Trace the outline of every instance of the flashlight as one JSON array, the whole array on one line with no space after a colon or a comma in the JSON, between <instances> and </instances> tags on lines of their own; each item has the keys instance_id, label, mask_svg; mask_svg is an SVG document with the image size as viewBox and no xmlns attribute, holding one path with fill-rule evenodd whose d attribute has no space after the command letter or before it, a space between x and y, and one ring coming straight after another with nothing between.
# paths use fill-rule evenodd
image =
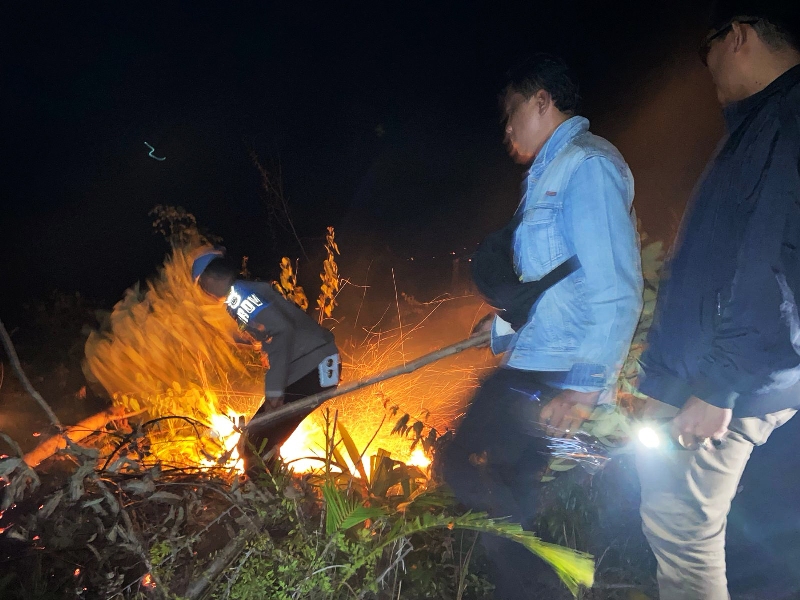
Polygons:
<instances>
[{"instance_id":1,"label":"flashlight","mask_svg":"<svg viewBox=\"0 0 800 600\"><path fill-rule=\"evenodd\" d=\"M643 426L637 431L637 436L640 443L647 448L654 449L661 447L663 444L663 439L662 441L663 434L650 426Z\"/></svg>"},{"instance_id":2,"label":"flashlight","mask_svg":"<svg viewBox=\"0 0 800 600\"><path fill-rule=\"evenodd\" d=\"M706 443L710 443L714 448L721 448L723 441L718 439L707 439L695 445L691 445L684 443L682 436L678 436L678 440L674 440L667 432L664 425L657 427L646 425L639 428L637 432L637 437L640 444L646 448L651 449L660 449L662 448L693 451L705 446Z\"/></svg>"}]
</instances>

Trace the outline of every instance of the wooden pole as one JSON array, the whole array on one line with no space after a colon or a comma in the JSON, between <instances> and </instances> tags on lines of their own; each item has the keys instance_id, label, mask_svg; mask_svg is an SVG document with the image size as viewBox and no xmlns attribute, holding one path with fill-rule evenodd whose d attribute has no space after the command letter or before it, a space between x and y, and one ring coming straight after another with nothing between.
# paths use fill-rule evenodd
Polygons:
<instances>
[{"instance_id":1,"label":"wooden pole","mask_svg":"<svg viewBox=\"0 0 800 600\"><path fill-rule=\"evenodd\" d=\"M439 360L460 353L467 349L483 345L489 342L491 336L490 331L475 335L456 343L424 355L403 365L398 366L378 374L333 388L285 405L274 411L254 417L248 424L247 428L256 428L260 429L276 425L288 419L309 413L329 399L340 396L394 377L410 373Z\"/></svg>"},{"instance_id":2,"label":"wooden pole","mask_svg":"<svg viewBox=\"0 0 800 600\"><path fill-rule=\"evenodd\" d=\"M64 430L63 434L54 436L45 440L32 450L26 453L23 457L24 462L32 468L36 467L42 462L60 450L67 447L65 435L73 442L79 442L93 433L100 430L113 420L125 417L122 407L114 407L91 416Z\"/></svg>"}]
</instances>

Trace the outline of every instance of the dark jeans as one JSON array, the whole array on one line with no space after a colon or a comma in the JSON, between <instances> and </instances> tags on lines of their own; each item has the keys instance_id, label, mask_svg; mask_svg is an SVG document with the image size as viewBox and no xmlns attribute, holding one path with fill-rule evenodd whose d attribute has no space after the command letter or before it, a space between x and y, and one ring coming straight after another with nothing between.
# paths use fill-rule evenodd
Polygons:
<instances>
[{"instance_id":1,"label":"dark jeans","mask_svg":"<svg viewBox=\"0 0 800 600\"><path fill-rule=\"evenodd\" d=\"M560 391L541 382L536 373L504 368L499 368L481 384L451 443L443 449L441 463L443 476L460 502L473 511L487 512L490 517L509 517L511 521L520 523L527 529L535 513L537 493L541 486L540 479L548 461L547 448L539 422L539 414L543 406ZM498 600L536 599L535 587L542 577L552 582L551 570L518 543L492 536L483 536L483 544L492 567L492 577Z\"/></svg>"},{"instance_id":2,"label":"dark jeans","mask_svg":"<svg viewBox=\"0 0 800 600\"><path fill-rule=\"evenodd\" d=\"M294 431L313 409L307 412L277 424L247 433L247 442L241 449L245 469L248 474L257 472L261 467L261 462L257 459L251 446L257 451L264 445L261 455L267 454L270 450L278 448L285 443ZM323 388L319 382L319 371L315 369L284 389L284 404L298 401L330 388ZM256 412L255 416L274 410L266 400Z\"/></svg>"}]
</instances>

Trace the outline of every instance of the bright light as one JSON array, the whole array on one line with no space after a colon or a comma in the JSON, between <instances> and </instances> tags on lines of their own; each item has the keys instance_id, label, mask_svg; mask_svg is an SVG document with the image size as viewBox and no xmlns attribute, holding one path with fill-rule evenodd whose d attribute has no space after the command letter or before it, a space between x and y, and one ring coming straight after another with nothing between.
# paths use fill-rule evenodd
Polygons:
<instances>
[{"instance_id":1,"label":"bright light","mask_svg":"<svg viewBox=\"0 0 800 600\"><path fill-rule=\"evenodd\" d=\"M279 448L279 453L284 462L289 462L295 472L307 472L320 468L325 463L312 457L324 458L324 433L314 420L310 418L305 418L284 444ZM319 439L323 441L316 443Z\"/></svg>"},{"instance_id":2,"label":"bright light","mask_svg":"<svg viewBox=\"0 0 800 600\"><path fill-rule=\"evenodd\" d=\"M239 441L240 435L235 429L235 423L237 423L240 415L234 411L229 409L227 415L217 413L210 415L211 435L219 440L226 453L230 453L230 458L226 466L235 466L238 472L243 472L243 465L240 459L237 447ZM200 462L207 466L214 466L214 462L210 460L206 459Z\"/></svg>"},{"instance_id":3,"label":"bright light","mask_svg":"<svg viewBox=\"0 0 800 600\"><path fill-rule=\"evenodd\" d=\"M661 444L661 437L655 429L651 427L641 427L638 432L638 438L641 444L648 448L658 448Z\"/></svg>"},{"instance_id":4,"label":"bright light","mask_svg":"<svg viewBox=\"0 0 800 600\"><path fill-rule=\"evenodd\" d=\"M424 469L430 465L431 461L425 454L422 449L418 448L412 452L407 461L405 461L407 465L414 466Z\"/></svg>"}]
</instances>

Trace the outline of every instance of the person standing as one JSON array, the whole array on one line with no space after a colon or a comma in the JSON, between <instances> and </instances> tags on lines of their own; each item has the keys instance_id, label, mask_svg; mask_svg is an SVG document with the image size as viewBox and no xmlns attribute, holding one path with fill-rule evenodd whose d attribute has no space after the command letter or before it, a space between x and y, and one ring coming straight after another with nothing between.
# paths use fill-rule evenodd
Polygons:
<instances>
[{"instance_id":1,"label":"person standing","mask_svg":"<svg viewBox=\"0 0 800 600\"><path fill-rule=\"evenodd\" d=\"M684 218L683 229L659 292L654 323L642 358L643 374L638 388L650 398L646 412L653 418L671 418L672 435L686 451L638 453L637 462L641 484L643 529L657 560L661 600L728 600L725 557L726 517L753 447L765 443L773 430L791 418L800 404L800 323L796 301L800 288L800 49L796 35L797 2L723 1L715 6L711 27L702 44L700 56L710 71L728 130L703 177Z\"/></svg>"},{"instance_id":2,"label":"person standing","mask_svg":"<svg viewBox=\"0 0 800 600\"><path fill-rule=\"evenodd\" d=\"M632 206L634 192L632 174L620 153L607 141L590 133L588 120L577 115L578 89L563 60L547 55L536 55L513 73L503 95L506 140L512 159L530 166L525 179L523 199L504 235L483 243L473 274L491 305L501 309L494 318L484 319L476 331L491 330L491 347L495 353L506 352L501 366L481 384L450 444L442 449L442 474L460 501L472 510L487 511L491 517L508 517L526 527L535 510L537 486L547 462L546 435L568 435L576 430L602 396L611 397L639 317L642 301L642 279L636 221ZM490 537L484 541L493 564L497 599L531 598L529 557L512 542ZM500 278L498 294L506 299L492 302L492 286Z\"/></svg>"}]
</instances>

